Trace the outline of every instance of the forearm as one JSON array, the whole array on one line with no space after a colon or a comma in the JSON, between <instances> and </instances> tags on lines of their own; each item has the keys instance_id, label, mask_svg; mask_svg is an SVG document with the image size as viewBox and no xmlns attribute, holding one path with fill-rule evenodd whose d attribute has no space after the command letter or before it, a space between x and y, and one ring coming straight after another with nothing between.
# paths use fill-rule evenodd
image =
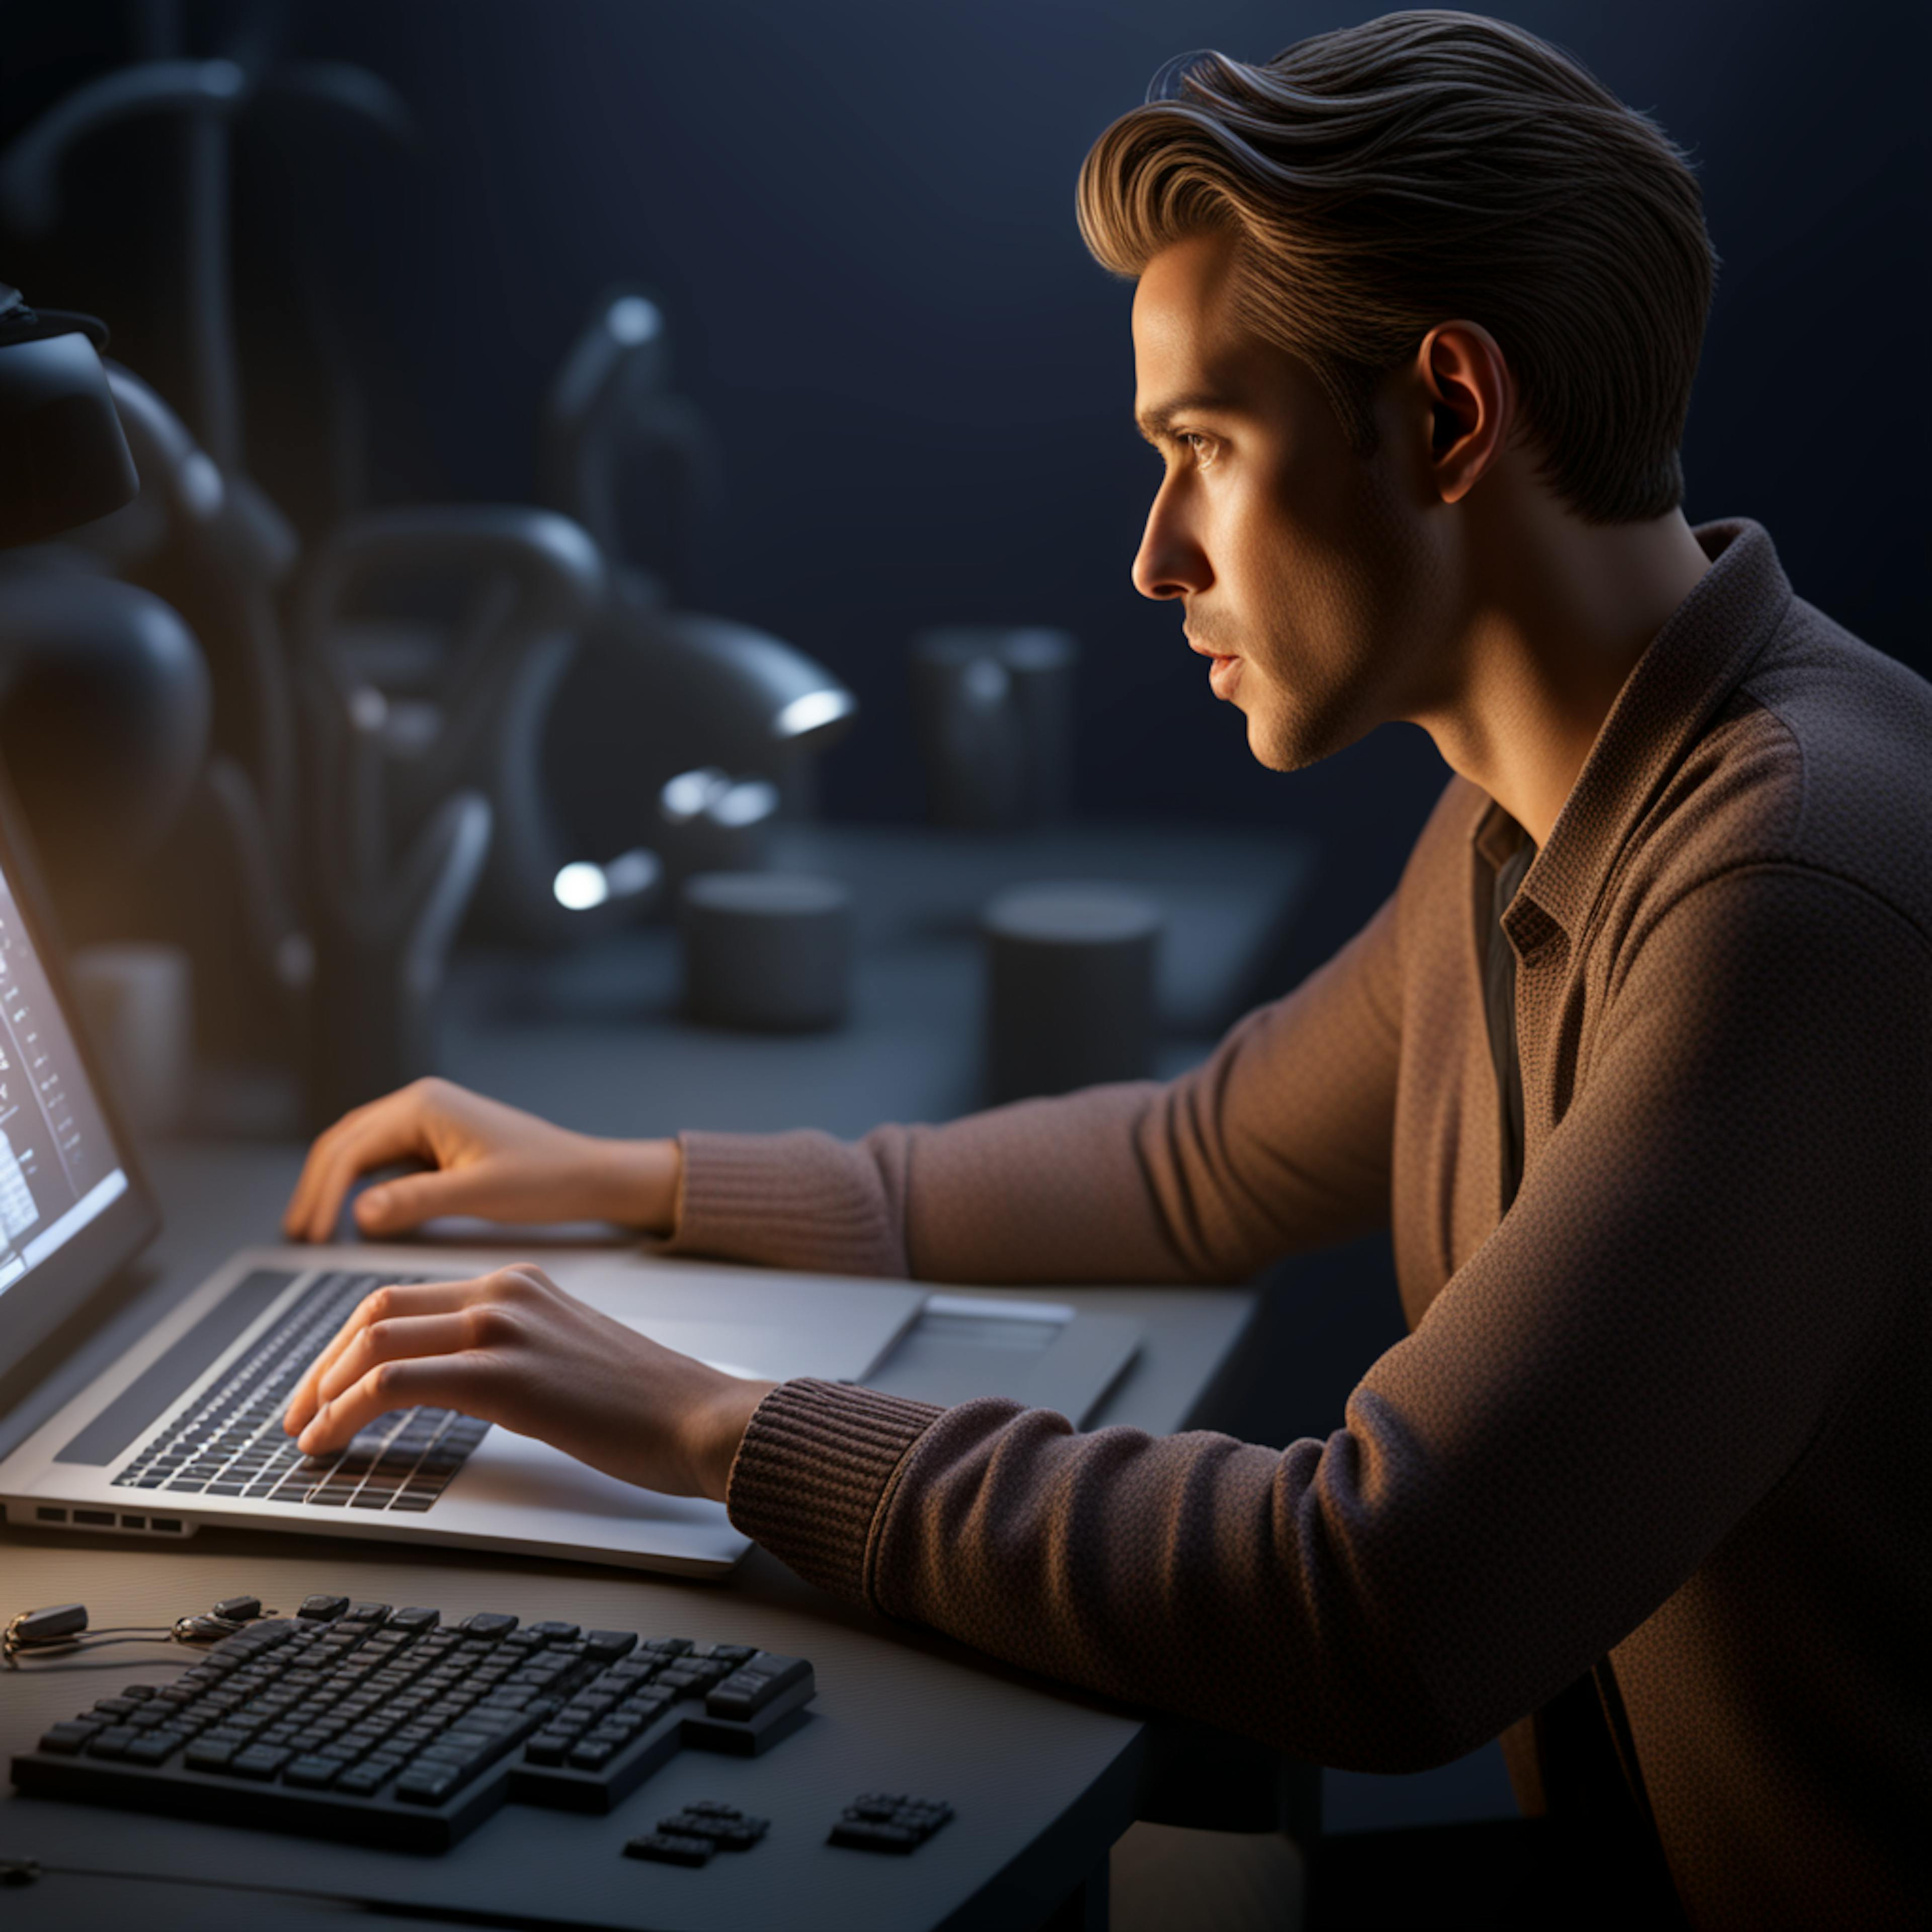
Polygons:
<instances>
[{"instance_id":1,"label":"forearm","mask_svg":"<svg viewBox=\"0 0 1932 1932\"><path fill-rule=\"evenodd\" d=\"M1077 1436L1060 1416L987 1399L945 1410L835 1384L782 1384L757 1409L733 1468L728 1500L734 1522L818 1586L1060 1680L1274 1740L1320 1761L1388 1770L1419 1768L1482 1741L1454 1730L1412 1672L1374 1588L1360 1520L1373 1514L1355 1487L1360 1469L1348 1451L1304 1442L1281 1454L1202 1432L1162 1439L1124 1428Z\"/></svg>"},{"instance_id":2,"label":"forearm","mask_svg":"<svg viewBox=\"0 0 1932 1932\"><path fill-rule=\"evenodd\" d=\"M766 1265L982 1284L1179 1282L1240 1280L1280 1254L1344 1238L1386 1222L1396 1045L1391 986L1395 939L1392 907L1294 993L1248 1016L1202 1066L1171 1084L1127 1083L998 1108L939 1126L882 1126L854 1144L810 1131L771 1136L686 1134L676 1248Z\"/></svg>"}]
</instances>

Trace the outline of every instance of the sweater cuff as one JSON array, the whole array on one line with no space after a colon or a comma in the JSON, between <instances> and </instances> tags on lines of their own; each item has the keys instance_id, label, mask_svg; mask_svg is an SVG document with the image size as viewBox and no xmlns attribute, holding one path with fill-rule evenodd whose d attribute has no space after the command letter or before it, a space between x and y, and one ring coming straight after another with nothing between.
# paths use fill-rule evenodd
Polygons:
<instances>
[{"instance_id":1,"label":"sweater cuff","mask_svg":"<svg viewBox=\"0 0 1932 1932\"><path fill-rule=\"evenodd\" d=\"M678 1136L682 1159L675 1222L666 1250L820 1273L898 1277L907 1274L903 1242L890 1223L886 1206L868 1169L857 1170L852 1151L828 1136L808 1130L766 1136L687 1131Z\"/></svg>"},{"instance_id":2,"label":"sweater cuff","mask_svg":"<svg viewBox=\"0 0 1932 1932\"><path fill-rule=\"evenodd\" d=\"M728 1484L727 1510L733 1525L772 1552L807 1581L850 1600L867 1602L868 1556L874 1528L892 1480L909 1449L944 1411L939 1407L841 1383L800 1378L775 1388L755 1411L735 1457Z\"/></svg>"}]
</instances>

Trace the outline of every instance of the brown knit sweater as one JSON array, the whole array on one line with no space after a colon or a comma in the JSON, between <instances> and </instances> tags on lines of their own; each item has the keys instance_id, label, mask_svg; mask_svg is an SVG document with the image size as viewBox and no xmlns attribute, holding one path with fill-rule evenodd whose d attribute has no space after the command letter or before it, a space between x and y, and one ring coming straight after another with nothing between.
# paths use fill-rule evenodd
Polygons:
<instances>
[{"instance_id":1,"label":"brown knit sweater","mask_svg":"<svg viewBox=\"0 0 1932 1932\"><path fill-rule=\"evenodd\" d=\"M1367 1370L1335 1435L1274 1452L1202 1432L1161 1440L985 1399L947 1410L810 1381L782 1384L756 1413L731 1474L732 1519L813 1582L1059 1678L1263 1734L1324 1763L1388 1772L1430 1766L1498 1736L1610 1654L1670 1869L1697 1925L1875 1924L1932 1917L1923 1835L1932 1808L1928 1269L1932 1204L1932 688L1794 598L1765 532L1742 523L1700 532L1715 563L1635 668L1504 922L1515 950L1527 1152L1520 1194L1499 1220L1499 1113L1480 974L1492 870L1514 828L1474 787L1453 782L1420 838L1395 896L1326 968L1237 1026L1207 1065L1172 1084L1118 1085L843 1144L822 1135L687 1136L680 1247L763 1263L970 1282L1238 1281L1275 1257L1390 1222L1410 1335Z\"/></svg>"}]
</instances>

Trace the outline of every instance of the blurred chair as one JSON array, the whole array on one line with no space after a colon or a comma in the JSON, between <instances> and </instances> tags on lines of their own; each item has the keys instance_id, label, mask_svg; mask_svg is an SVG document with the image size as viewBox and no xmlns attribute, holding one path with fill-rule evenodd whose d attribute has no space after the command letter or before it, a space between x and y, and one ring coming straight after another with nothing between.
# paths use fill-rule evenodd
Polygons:
<instances>
[{"instance_id":1,"label":"blurred chair","mask_svg":"<svg viewBox=\"0 0 1932 1932\"><path fill-rule=\"evenodd\" d=\"M327 782L341 787L339 808L325 820L324 843L340 849L343 880L372 881L455 790L472 790L489 802L496 834L478 883L475 914L489 930L536 944L569 944L634 916L652 895L659 868L648 850L586 856L570 848L548 803L540 754L544 725L560 679L606 601L607 576L597 548L578 525L551 512L523 507L463 506L404 507L360 518L326 538L304 568L296 600L295 638ZM599 894L584 890L584 870L594 866L604 887Z\"/></svg>"},{"instance_id":2,"label":"blurred chair","mask_svg":"<svg viewBox=\"0 0 1932 1932\"><path fill-rule=\"evenodd\" d=\"M605 298L562 362L543 412L540 466L544 500L589 530L612 566L612 596L560 682L546 730L546 788L578 846L609 850L650 835L666 782L700 766L772 781L793 814L812 808L814 760L855 721L858 700L837 678L802 651L748 624L670 608L671 593L691 583L697 530L717 498L718 464L713 439L693 404L670 392L666 325L658 304L633 290ZM652 478L662 541L652 568L640 554L638 519L626 514L626 482L641 471Z\"/></svg>"}]
</instances>

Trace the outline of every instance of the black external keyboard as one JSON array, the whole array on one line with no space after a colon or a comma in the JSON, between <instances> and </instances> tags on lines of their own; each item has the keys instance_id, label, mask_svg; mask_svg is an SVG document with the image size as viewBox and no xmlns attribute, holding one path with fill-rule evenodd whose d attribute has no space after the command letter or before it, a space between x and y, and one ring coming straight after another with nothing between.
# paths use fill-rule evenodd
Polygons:
<instances>
[{"instance_id":1,"label":"black external keyboard","mask_svg":"<svg viewBox=\"0 0 1932 1932\"><path fill-rule=\"evenodd\" d=\"M682 1747L755 1756L804 1722L816 1687L809 1662L746 1648L544 1622L520 1627L514 1616L480 1612L446 1628L436 1611L310 1597L296 1618L252 1620L170 1684L135 1684L45 1733L34 1750L12 1760L13 1780L22 1792L428 1851L447 1849L508 1800L585 1812L608 1812Z\"/></svg>"},{"instance_id":2,"label":"black external keyboard","mask_svg":"<svg viewBox=\"0 0 1932 1932\"><path fill-rule=\"evenodd\" d=\"M282 1428L281 1417L300 1378L368 1294L381 1285L410 1278L365 1273L331 1272L310 1282L270 1332L200 1402L113 1474L116 1486L171 1492L257 1498L310 1506L421 1513L430 1509L490 1426L453 1411L417 1408L384 1414L342 1449L320 1457L304 1457Z\"/></svg>"}]
</instances>

